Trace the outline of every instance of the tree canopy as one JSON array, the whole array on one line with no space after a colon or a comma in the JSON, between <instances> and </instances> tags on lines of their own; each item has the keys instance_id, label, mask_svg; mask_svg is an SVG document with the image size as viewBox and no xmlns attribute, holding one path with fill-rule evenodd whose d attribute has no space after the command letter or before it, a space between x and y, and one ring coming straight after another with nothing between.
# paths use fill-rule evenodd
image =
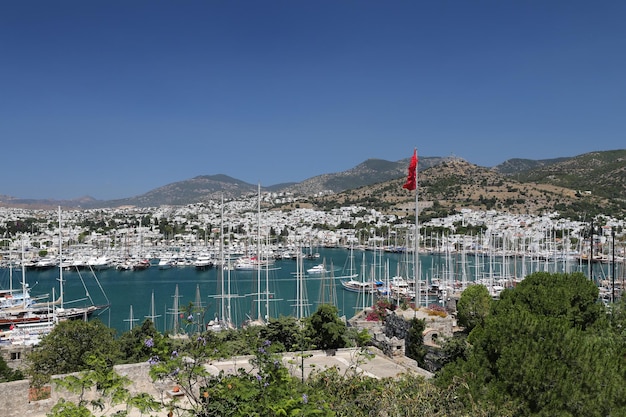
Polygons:
<instances>
[{"instance_id":1,"label":"tree canopy","mask_svg":"<svg viewBox=\"0 0 626 417\"><path fill-rule=\"evenodd\" d=\"M437 380L443 387L460 377L467 383L466 397L488 402L502 408L514 410L516 415L549 416L553 415L574 416L591 416L622 415L626 412L626 390L623 383L626 376L624 362L626 352L624 342L612 333L602 305L598 300L598 288L582 274L561 274L535 273L523 280L516 288L503 291L501 299L494 302L482 325L478 324L471 332L468 339L471 345L470 354L443 368Z\"/></svg>"},{"instance_id":2,"label":"tree canopy","mask_svg":"<svg viewBox=\"0 0 626 417\"><path fill-rule=\"evenodd\" d=\"M491 297L487 288L483 285L471 285L462 292L462 293L457 306L457 317L459 325L465 327L468 332L478 325L484 324L484 322L489 312L491 301Z\"/></svg>"},{"instance_id":3,"label":"tree canopy","mask_svg":"<svg viewBox=\"0 0 626 417\"><path fill-rule=\"evenodd\" d=\"M499 300L492 300L484 286L472 285L463 294L459 312L470 331L455 340L448 340L442 350L445 364L432 383L410 375L378 380L357 374L356 370L369 354L366 348L360 350L359 357L343 376L334 369L310 373L308 381L291 375L276 353L288 349L337 349L349 344L350 331L339 317L336 307L321 304L313 315L301 322L289 317L271 320L267 325L219 332L203 331L187 339L169 338L158 333L149 321L114 340L112 330L98 322L63 322L52 331L29 358L32 371L46 375L83 370L84 375L73 382L83 384L94 381L98 390L114 381L121 390L123 381L111 372L110 364L133 360L149 360L152 377L174 380L190 401L190 409L178 411L198 416L221 415L333 415L337 416L394 415L446 416L465 415L534 416L591 416L626 415L626 301L621 301L607 309L598 299L598 287L582 274L535 273L525 278L517 287L504 290ZM210 374L203 365L214 358L253 354L251 371L240 369L233 373ZM406 335L407 354L420 361L424 354L422 338L425 321L414 319L395 329ZM58 405L56 417L68 415L74 405L66 402ZM151 399L136 399L141 407L154 407ZM89 371L95 357L99 361L95 372ZM297 359L288 365L298 367Z\"/></svg>"},{"instance_id":4,"label":"tree canopy","mask_svg":"<svg viewBox=\"0 0 626 417\"><path fill-rule=\"evenodd\" d=\"M344 338L346 331L346 324L339 319L337 307L329 304L321 304L316 311L307 319L306 332L315 348L324 350L341 348L346 346L346 342Z\"/></svg>"},{"instance_id":5,"label":"tree canopy","mask_svg":"<svg viewBox=\"0 0 626 417\"><path fill-rule=\"evenodd\" d=\"M2 356L0 356L0 382L6 382L23 379L23 375L21 371L12 369L10 368Z\"/></svg>"},{"instance_id":6,"label":"tree canopy","mask_svg":"<svg viewBox=\"0 0 626 417\"><path fill-rule=\"evenodd\" d=\"M120 354L114 335L115 331L97 320L87 322L79 320L59 322L50 333L43 338L41 342L27 358L29 366L29 372L35 381L43 380L52 375L70 373L89 369L89 358L93 356L106 360L111 366L119 360Z\"/></svg>"}]
</instances>

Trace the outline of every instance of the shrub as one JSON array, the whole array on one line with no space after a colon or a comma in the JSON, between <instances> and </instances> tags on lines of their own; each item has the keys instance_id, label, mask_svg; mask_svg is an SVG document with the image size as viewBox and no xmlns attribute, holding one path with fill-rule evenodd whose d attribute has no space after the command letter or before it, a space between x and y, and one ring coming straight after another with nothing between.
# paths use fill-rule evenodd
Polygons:
<instances>
[{"instance_id":1,"label":"shrub","mask_svg":"<svg viewBox=\"0 0 626 417\"><path fill-rule=\"evenodd\" d=\"M383 321L387 315L387 311L395 311L396 305L390 301L386 299L379 299L372 307L372 311L367 315L366 320L369 321Z\"/></svg>"}]
</instances>

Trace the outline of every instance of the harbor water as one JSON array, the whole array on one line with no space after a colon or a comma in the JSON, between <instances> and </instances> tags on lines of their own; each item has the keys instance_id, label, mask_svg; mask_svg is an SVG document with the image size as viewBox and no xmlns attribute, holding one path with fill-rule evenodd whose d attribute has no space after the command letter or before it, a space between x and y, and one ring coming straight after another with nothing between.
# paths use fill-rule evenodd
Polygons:
<instances>
[{"instance_id":1,"label":"harbor water","mask_svg":"<svg viewBox=\"0 0 626 417\"><path fill-rule=\"evenodd\" d=\"M410 254L379 251L355 251L339 248L319 248L319 257L302 259L301 274L295 259L276 260L269 268L256 271L223 270L217 267L201 270L189 266L161 269L157 267L158 260L152 260L152 266L144 270L125 271L111 268L96 271L84 270L64 270L62 274L64 286L64 304L67 308L93 304L110 306L93 316L114 329L120 334L134 325L139 325L148 317L152 318L159 331L191 331L225 315L231 318L233 324L239 326L247 320L274 318L281 316L307 316L314 312L320 303L332 303L337 306L340 315L350 319L358 310L373 304L372 296L344 290L341 281L351 274L358 274L357 280L374 280L385 282L394 276L413 277L415 262ZM494 286L510 286L527 274L538 271L557 272L581 272L594 277L600 287L606 289L607 282L615 281L622 288L624 277L624 265L599 264L590 266L573 261L478 255L429 253L420 254L418 268L424 286L440 285L459 288L466 283L477 281ZM27 270L25 276L33 297L48 294L49 299L58 298L60 272L57 267L43 270ZM9 287L9 269L3 268L0 272L0 288ZM326 267L326 274L308 274L306 270L323 263ZM22 271L13 269L13 289L21 285ZM443 302L443 297L431 294L429 298L422 300L424 304Z\"/></svg>"}]
</instances>

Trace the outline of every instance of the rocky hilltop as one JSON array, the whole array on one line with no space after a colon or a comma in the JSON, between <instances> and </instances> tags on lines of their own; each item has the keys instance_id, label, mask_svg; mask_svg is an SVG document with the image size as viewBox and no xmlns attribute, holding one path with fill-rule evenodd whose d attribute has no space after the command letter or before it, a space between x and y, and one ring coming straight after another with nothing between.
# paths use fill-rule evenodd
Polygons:
<instances>
[{"instance_id":1,"label":"rocky hilltop","mask_svg":"<svg viewBox=\"0 0 626 417\"><path fill-rule=\"evenodd\" d=\"M545 183L519 181L510 175L504 175L493 169L478 166L457 158L450 158L433 167L421 171L418 178L420 215L424 219L430 217L442 217L463 208L478 210L494 210L511 213L532 214L556 211L572 218L596 214L624 214L624 207L614 200L593 194L581 193L566 187ZM361 205L399 214L411 212L414 208L414 193L401 188L405 177L334 194L312 199L313 204L324 207L330 207L349 204Z\"/></svg>"},{"instance_id":2,"label":"rocky hilltop","mask_svg":"<svg viewBox=\"0 0 626 417\"><path fill-rule=\"evenodd\" d=\"M624 217L626 210L626 149L589 153L573 157L544 160L511 159L493 168L481 167L459 158L419 157L419 197L425 208L430 204L433 214L466 208L501 210L520 213L532 213L548 211L557 211L566 215L577 215L601 212ZM299 183L279 184L261 187L261 192L272 192L278 195L295 195L311 204L327 207L350 203L355 203L392 211L407 211L414 205L414 194L402 188L409 162L409 158L394 162L378 159L370 159L346 171L315 176ZM109 201L98 201L88 197L70 201L26 200L0 195L0 205L36 208L57 207L90 208L128 206L151 207L165 205L183 205L221 199L235 199L257 193L258 185L250 184L225 175L204 175L162 186L138 196Z\"/></svg>"}]
</instances>

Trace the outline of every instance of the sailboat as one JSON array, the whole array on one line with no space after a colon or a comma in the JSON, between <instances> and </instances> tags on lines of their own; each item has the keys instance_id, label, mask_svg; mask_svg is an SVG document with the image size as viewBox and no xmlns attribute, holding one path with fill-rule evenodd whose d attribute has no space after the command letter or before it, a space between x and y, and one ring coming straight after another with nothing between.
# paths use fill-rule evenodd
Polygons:
<instances>
[{"instance_id":1,"label":"sailboat","mask_svg":"<svg viewBox=\"0 0 626 417\"><path fill-rule=\"evenodd\" d=\"M359 276L354 271L354 265L353 250L351 246L350 258L349 256L350 266L348 271L348 275L339 277L342 286L344 290L365 294L373 294L377 292L378 288L382 287L383 283L379 281L373 281L375 280L367 281L365 279L365 254L363 254L361 278L361 280L355 279Z\"/></svg>"},{"instance_id":2,"label":"sailboat","mask_svg":"<svg viewBox=\"0 0 626 417\"><path fill-rule=\"evenodd\" d=\"M34 302L30 295L28 286L26 283L26 264L22 261L22 284L21 297L22 303L14 306L0 309L0 327L7 326L12 326L20 324L49 323L73 319L82 319L86 320L96 311L105 309L109 307L108 300L106 305L95 305L93 302L89 305L81 307L73 307L67 308L64 301L63 276L63 265L59 260L59 275L60 295L58 299L53 301L38 303ZM59 207L59 259L62 259L61 212ZM22 260L24 257L24 247L22 244ZM87 294L87 295L91 302L91 297ZM82 300L72 301L77 302Z\"/></svg>"},{"instance_id":3,"label":"sailboat","mask_svg":"<svg viewBox=\"0 0 626 417\"><path fill-rule=\"evenodd\" d=\"M270 318L270 302L281 301L280 299L275 298L269 287L270 277L269 272L279 268L270 268L273 264L273 259L270 259L268 251L263 251L261 244L261 199L260 182L257 191L257 217L256 256L254 262L257 275L257 287L256 292L248 295L253 297L256 304L256 318L249 316L247 320L243 323L243 327L250 326L265 326L268 322ZM265 272L265 289L262 289L262 272ZM269 247L269 236L267 236L266 246ZM262 314L262 307L265 306L265 315ZM236 264L235 269L239 269Z\"/></svg>"},{"instance_id":4,"label":"sailboat","mask_svg":"<svg viewBox=\"0 0 626 417\"><path fill-rule=\"evenodd\" d=\"M219 314L216 313L215 318L206 324L206 329L213 331L221 331L235 328L232 312L232 298L236 298L240 296L231 293L231 272L233 268L231 266L231 256L230 252L226 257L225 249L224 234L230 232L230 224L225 227L224 220L224 199L222 194L221 200L220 217L220 228L219 251L220 258L219 262L220 268L218 294L213 297L219 299Z\"/></svg>"},{"instance_id":5,"label":"sailboat","mask_svg":"<svg viewBox=\"0 0 626 417\"><path fill-rule=\"evenodd\" d=\"M156 315L155 308L155 302L154 291L153 289L151 296L150 311L150 315L146 316L143 316L147 319L150 319L154 325L155 328L158 329L156 319L162 316Z\"/></svg>"},{"instance_id":6,"label":"sailboat","mask_svg":"<svg viewBox=\"0 0 626 417\"><path fill-rule=\"evenodd\" d=\"M14 308L18 308L31 305L35 300L31 297L28 285L24 279L20 289L13 288L13 264L11 260L9 266L9 289L0 289L0 311L5 309ZM21 265L26 265L23 261ZM48 298L46 294L44 298ZM11 255L8 256L11 259Z\"/></svg>"},{"instance_id":7,"label":"sailboat","mask_svg":"<svg viewBox=\"0 0 626 417\"><path fill-rule=\"evenodd\" d=\"M309 316L310 311L309 310L310 305L308 301L307 289L304 270L302 248L300 248L296 262L296 295L295 304L291 306L295 307L295 316L301 323L304 318Z\"/></svg>"},{"instance_id":8,"label":"sailboat","mask_svg":"<svg viewBox=\"0 0 626 417\"><path fill-rule=\"evenodd\" d=\"M35 304L30 294L30 290L26 281L26 264L22 261L22 272L21 291L12 291L3 293L1 301L0 316L0 327L14 326L20 324L40 323L46 321L52 321L52 314L39 314L36 308L37 304ZM24 256L24 248L22 244L22 259Z\"/></svg>"},{"instance_id":9,"label":"sailboat","mask_svg":"<svg viewBox=\"0 0 626 417\"><path fill-rule=\"evenodd\" d=\"M80 319L87 320L94 312L107 309L110 305L110 304L106 298L107 303L103 305L95 305L88 292L86 295L90 302L90 304L82 307L74 307L66 308L66 303L64 300L64 292L63 287L64 283L63 276L63 269L61 265L62 250L61 210L59 206L59 274L60 296L60 306L54 309L54 314L57 320L62 321L72 319ZM101 290L102 288L92 268L91 271ZM75 303L83 300L73 300L67 303ZM103 293L105 299L107 295ZM79 277L82 281L82 276Z\"/></svg>"}]
</instances>

